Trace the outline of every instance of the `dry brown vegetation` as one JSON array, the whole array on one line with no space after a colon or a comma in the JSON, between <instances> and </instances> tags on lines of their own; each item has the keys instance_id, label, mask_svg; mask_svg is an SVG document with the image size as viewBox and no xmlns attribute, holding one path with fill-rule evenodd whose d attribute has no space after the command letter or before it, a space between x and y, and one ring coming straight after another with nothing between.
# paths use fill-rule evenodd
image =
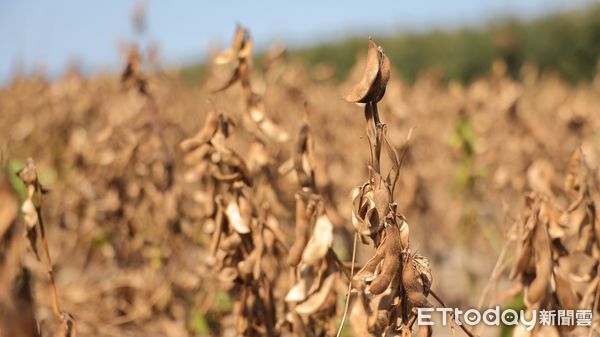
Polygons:
<instances>
[{"instance_id":1,"label":"dry brown vegetation","mask_svg":"<svg viewBox=\"0 0 600 337\"><path fill-rule=\"evenodd\" d=\"M525 308L594 308L598 328L600 224L596 209L600 203L600 81L575 87L550 74L538 74L533 66L523 68L519 80L508 78L504 65L498 61L490 74L466 85L443 83L435 72L423 74L411 85L396 77L383 49L370 40L367 59L361 57L347 83L334 83L326 65L310 70L276 50L268 54L259 73L252 64L252 38L246 29L238 26L231 48L217 56L207 81L194 87L183 84L177 73L157 70L132 46L121 78L110 74L87 79L72 71L52 83L40 78L17 78L0 92L0 149L4 172L0 180L0 336L177 336L200 335L231 336L335 336L346 314L349 322L341 332L347 335L428 335L431 331L413 326L415 308L441 303L463 307L503 305L522 295ZM592 334L590 328L543 329L542 335ZM434 326L434 336L455 331ZM499 332L478 329L484 336Z\"/></svg>"}]
</instances>

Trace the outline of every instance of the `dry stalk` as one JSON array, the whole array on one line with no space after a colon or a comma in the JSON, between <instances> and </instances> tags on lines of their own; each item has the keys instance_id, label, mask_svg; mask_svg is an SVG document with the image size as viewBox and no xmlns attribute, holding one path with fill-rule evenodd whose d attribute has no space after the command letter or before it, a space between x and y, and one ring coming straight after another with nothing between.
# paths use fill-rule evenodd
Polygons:
<instances>
[{"instance_id":1,"label":"dry stalk","mask_svg":"<svg viewBox=\"0 0 600 337\"><path fill-rule=\"evenodd\" d=\"M228 81L222 86L214 90L215 93L226 90L234 84L238 82L241 84L245 101L245 106L246 116L253 124L255 129L254 132L257 137L267 140L271 140L280 143L288 141L289 135L268 117L262 96L255 92L252 87L250 76L251 71L253 43L249 31L245 28L238 25L235 34L234 39L230 48L215 57L214 63L218 65L233 64L234 68L233 73Z\"/></svg>"},{"instance_id":2,"label":"dry stalk","mask_svg":"<svg viewBox=\"0 0 600 337\"><path fill-rule=\"evenodd\" d=\"M239 336L279 336L276 305L274 297L275 284L279 275L281 257L287 250L276 218L271 215L267 203L262 202L256 195L255 179L244 159L226 143L231 134L232 122L221 113L214 110L209 113L202 129L194 136L183 141L179 146L186 154L184 159L191 168L185 175L188 183L197 182L202 186L196 198L202 211L202 221L212 227L212 237L210 245L214 268L219 272L218 279L221 285L234 299L235 330ZM259 182L266 183L266 179Z\"/></svg>"},{"instance_id":3,"label":"dry stalk","mask_svg":"<svg viewBox=\"0 0 600 337\"><path fill-rule=\"evenodd\" d=\"M60 322L60 328L55 332L54 336L59 337L77 337L77 332L75 320L71 314L60 309L58 297L54 278L53 265L49 250L45 227L42 215L43 195L48 192L39 182L37 172L33 160L28 157L26 166L19 171L18 176L27 187L27 197L21 208L23 215L24 221L27 227L27 236L30 241L32 249L37 253L37 233L39 230L44 255L44 259L47 269L49 284L49 291L52 303L52 310L56 320Z\"/></svg>"},{"instance_id":4,"label":"dry stalk","mask_svg":"<svg viewBox=\"0 0 600 337\"><path fill-rule=\"evenodd\" d=\"M288 292L285 299L289 309L286 320L294 334L298 336L310 336L333 335L335 331L335 319L337 312L337 295L336 284L341 282L341 276L340 269L346 269L338 263L338 259L332 248L334 227L326 212L325 201L317 189L315 179L315 161L313 151L313 137L305 115L305 121L300 129L298 141L294 155L294 166L300 187L296 194L296 234L294 242L289 252L288 259L290 266L290 272L294 285Z\"/></svg>"},{"instance_id":5,"label":"dry stalk","mask_svg":"<svg viewBox=\"0 0 600 337\"><path fill-rule=\"evenodd\" d=\"M3 275L0 279L0 336L29 337L38 336L39 332L37 323L34 316L34 304L31 286L31 276L29 270L23 267L21 260L26 251L23 234L23 224L17 220L18 214L18 203L2 177L0 177L0 198L5 202L0 213L0 275Z\"/></svg>"},{"instance_id":6,"label":"dry stalk","mask_svg":"<svg viewBox=\"0 0 600 337\"><path fill-rule=\"evenodd\" d=\"M598 309L593 294L599 282L600 241L598 235L600 227L600 222L596 212L599 193L598 188L585 162L582 152L578 150L572 155L564 187L560 190L552 189L548 180L538 180L534 186L538 189L527 196L518 226L519 247L510 277L524 290L524 300L527 310L578 310L587 309L592 311L594 317L598 316ZM573 320L569 325L563 324L554 328L560 336L588 333L592 334L593 326L599 324L596 317L591 327L577 326ZM540 166L532 165L530 172ZM529 172L529 176L534 177L539 175ZM561 200L567 200L566 204L561 205Z\"/></svg>"},{"instance_id":7,"label":"dry stalk","mask_svg":"<svg viewBox=\"0 0 600 337\"><path fill-rule=\"evenodd\" d=\"M369 169L369 180L353 192L353 225L357 234L361 237L363 243L372 242L376 249L376 253L354 277L359 284L358 290L362 293L361 300L365 311L368 316L367 329L374 336L385 336L389 334L400 333L404 336L411 335L417 308L431 306L427 298L431 291L432 275L428 259L410 250L409 243L409 226L404 216L400 213L394 200L394 194L405 152L399 157L396 151L387 139L386 126L380 119L377 104L383 97L390 74L390 63L382 48L377 46L370 38L365 71L361 80L346 97L347 102L364 103L364 114L366 121L366 132L370 146L371 162ZM390 168L384 168L381 152L385 151L391 164ZM419 327L419 334L431 334L429 327ZM465 329L469 336L473 335Z\"/></svg>"},{"instance_id":8,"label":"dry stalk","mask_svg":"<svg viewBox=\"0 0 600 337\"><path fill-rule=\"evenodd\" d=\"M335 320L337 305L336 285L341 284L340 271L345 269L331 248L333 241L333 225L326 212L326 202L317 190L315 175L316 167L313 150L313 138L307 121L302 125L293 159L293 164L300 187L296 194L295 241L288 251L276 220L265 206L265 200L272 204L264 190L274 190L266 165L272 161L261 140L261 135L275 141L284 141L288 136L266 117L261 97L251 89L249 73L252 43L246 30L239 26L232 47L214 59L217 64L236 62L234 73L226 85L216 91L224 90L239 81L246 99L246 111L260 133L251 147L251 159L247 162L226 143L233 123L214 109L208 114L205 124L198 134L182 142L180 147L185 153L184 161L193 168L185 174L187 182L199 182L203 187L195 199L201 204L203 221L211 223L213 229L210 247L216 268L220 270L219 279L235 300L234 311L237 333L246 336L262 335L279 336L282 327L286 327L295 334L305 336L331 335L335 333ZM293 285L284 298L275 296L279 261L286 252ZM276 303L286 302L285 317L277 317ZM250 314L257 310L260 314Z\"/></svg>"},{"instance_id":9,"label":"dry stalk","mask_svg":"<svg viewBox=\"0 0 600 337\"><path fill-rule=\"evenodd\" d=\"M353 225L363 243L370 241L375 245L376 254L354 277L359 283L359 291L365 294L360 298L368 316L367 329L373 336L382 336L394 331L406 333L412 328L416 308L428 305L427 297L431 286L431 273L427 259L409 251L409 225L397 209L393 193L398 179L400 167L400 159L396 151L389 142L386 135L386 126L380 120L377 103L383 97L390 74L390 63L382 48L377 46L370 38L366 67L363 77L346 98L348 102L364 103L364 114L366 121L366 131L371 150L371 164L369 168L369 180L355 191L353 198ZM383 171L381 153L385 149L392 167Z\"/></svg>"}]
</instances>

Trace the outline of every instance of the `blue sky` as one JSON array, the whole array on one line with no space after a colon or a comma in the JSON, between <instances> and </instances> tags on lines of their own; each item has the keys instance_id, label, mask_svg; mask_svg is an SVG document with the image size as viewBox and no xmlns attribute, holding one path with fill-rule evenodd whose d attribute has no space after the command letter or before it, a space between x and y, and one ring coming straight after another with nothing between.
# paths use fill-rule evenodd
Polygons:
<instances>
[{"instance_id":1,"label":"blue sky","mask_svg":"<svg viewBox=\"0 0 600 337\"><path fill-rule=\"evenodd\" d=\"M130 18L134 0L99 0L95 1L69 0L0 0L0 83L11 78L16 65L28 72L41 66L51 75L61 74L69 60L76 60L88 72L119 69L121 61L117 48L119 41L157 42L163 64L174 65L202 59L211 44L227 45L232 37L235 23L239 22L250 28L258 48L267 46L274 41L281 41L291 48L333 40L349 35L376 35L398 31L417 30L482 24L491 19L506 16L528 18L557 10L581 7L591 0L507 0L403 1L355 0L342 1L314 0L294 1L259 0L251 1L184 1L148 0L147 13L148 30L143 38L134 35Z\"/></svg>"}]
</instances>

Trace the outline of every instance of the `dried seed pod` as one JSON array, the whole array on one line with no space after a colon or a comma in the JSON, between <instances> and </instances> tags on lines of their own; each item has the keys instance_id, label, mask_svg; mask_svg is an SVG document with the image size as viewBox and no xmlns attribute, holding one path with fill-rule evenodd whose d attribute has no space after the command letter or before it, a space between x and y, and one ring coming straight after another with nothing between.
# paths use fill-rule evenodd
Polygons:
<instances>
[{"instance_id":1,"label":"dried seed pod","mask_svg":"<svg viewBox=\"0 0 600 337\"><path fill-rule=\"evenodd\" d=\"M382 99L384 95L386 90L387 84L389 80L391 72L391 64L389 59L387 55L386 55L381 48L381 53L382 57L381 62L378 78L376 81L377 85L377 88L374 88L374 93L375 97L373 101L378 102Z\"/></svg>"},{"instance_id":2,"label":"dried seed pod","mask_svg":"<svg viewBox=\"0 0 600 337\"><path fill-rule=\"evenodd\" d=\"M359 272L355 276L355 278L360 279L364 279L369 280L375 273L377 267L384 258L386 253L386 238L385 236L380 244L377 248L374 256L370 259L367 262Z\"/></svg>"},{"instance_id":3,"label":"dried seed pod","mask_svg":"<svg viewBox=\"0 0 600 337\"><path fill-rule=\"evenodd\" d=\"M306 279L302 278L301 278L298 283L291 288L288 292L285 298L286 303L287 302L299 302L305 300L307 296L307 283Z\"/></svg>"},{"instance_id":4,"label":"dried seed pod","mask_svg":"<svg viewBox=\"0 0 600 337\"><path fill-rule=\"evenodd\" d=\"M239 50L238 54L238 58L247 60L247 62L252 62L252 58L251 60L253 49L253 42L248 31L246 31L242 46Z\"/></svg>"},{"instance_id":5,"label":"dried seed pod","mask_svg":"<svg viewBox=\"0 0 600 337\"><path fill-rule=\"evenodd\" d=\"M547 233L544 227L541 223L538 223L534 230L534 236L533 241L536 266L535 264L536 273L535 278L526 290L525 299L527 304L531 305L540 301L547 295L552 269L552 262L549 242Z\"/></svg>"},{"instance_id":6,"label":"dried seed pod","mask_svg":"<svg viewBox=\"0 0 600 337\"><path fill-rule=\"evenodd\" d=\"M367 64L363 76L358 84L354 86L350 93L345 97L345 101L357 103L365 103L373 101L376 102L383 97L383 92L389 78L389 59L386 63L386 74L381 74L381 68L384 55L382 48L377 46L374 41L370 37L367 57ZM383 79L385 83L382 82Z\"/></svg>"},{"instance_id":7,"label":"dried seed pod","mask_svg":"<svg viewBox=\"0 0 600 337\"><path fill-rule=\"evenodd\" d=\"M121 82L124 88L128 89L135 86L141 94L147 95L147 80L145 76L142 71L141 58L137 45L134 45L130 47L127 58L127 64L124 70L121 75Z\"/></svg>"},{"instance_id":8,"label":"dried seed pod","mask_svg":"<svg viewBox=\"0 0 600 337\"><path fill-rule=\"evenodd\" d=\"M232 233L232 234L221 240L220 244L219 245L220 249L224 250L225 251L229 251L234 249L240 245L241 245L242 241L240 235L236 233Z\"/></svg>"},{"instance_id":9,"label":"dried seed pod","mask_svg":"<svg viewBox=\"0 0 600 337\"><path fill-rule=\"evenodd\" d=\"M373 191L373 198L375 206L377 210L378 216L382 221L389 212L389 206L391 202L391 194L383 180L380 174L375 173L374 181L375 180Z\"/></svg>"},{"instance_id":10,"label":"dried seed pod","mask_svg":"<svg viewBox=\"0 0 600 337\"><path fill-rule=\"evenodd\" d=\"M371 305L374 309L368 317L367 322L367 327L369 332L374 335L380 336L390 325L390 309L394 304L396 298L396 294L391 292L385 292L381 294L376 296L375 296L371 302Z\"/></svg>"},{"instance_id":11,"label":"dried seed pod","mask_svg":"<svg viewBox=\"0 0 600 337\"><path fill-rule=\"evenodd\" d=\"M391 283L393 277L398 274L400 266L400 258L402 250L400 240L400 235L398 229L393 222L387 222L385 229L386 238L385 245L385 254L382 268L380 274L374 279L369 288L369 291L373 294L377 295L383 293Z\"/></svg>"},{"instance_id":12,"label":"dried seed pod","mask_svg":"<svg viewBox=\"0 0 600 337\"><path fill-rule=\"evenodd\" d=\"M295 240L289 251L288 258L288 263L293 266L297 266L301 259L303 252L308 240L309 231L310 227L308 209L304 196L299 193L296 196L296 206L295 229Z\"/></svg>"},{"instance_id":13,"label":"dried seed pod","mask_svg":"<svg viewBox=\"0 0 600 337\"><path fill-rule=\"evenodd\" d=\"M229 267L225 267L219 272L218 277L219 283L226 289L231 289L234 285L235 280L239 277L239 273L237 269L238 268Z\"/></svg>"},{"instance_id":14,"label":"dried seed pod","mask_svg":"<svg viewBox=\"0 0 600 337\"><path fill-rule=\"evenodd\" d=\"M233 312L235 316L236 320L235 319L236 330L239 336L245 336L250 324L249 320L246 315L247 300L246 299L248 296L246 290L243 290L241 296L241 300L236 301L234 304Z\"/></svg>"},{"instance_id":15,"label":"dried seed pod","mask_svg":"<svg viewBox=\"0 0 600 337\"><path fill-rule=\"evenodd\" d=\"M232 200L228 204L226 208L225 212L229 225L231 225L236 232L240 234L246 234L250 233L249 224L245 223L241 216L239 207L236 202Z\"/></svg>"},{"instance_id":16,"label":"dried seed pod","mask_svg":"<svg viewBox=\"0 0 600 337\"><path fill-rule=\"evenodd\" d=\"M181 142L179 146L184 151L190 151L195 148L205 143L209 142L214 135L217 131L219 126L219 120L224 117L219 113L213 109L208 112L208 113L205 121L201 130L194 136Z\"/></svg>"},{"instance_id":17,"label":"dried seed pod","mask_svg":"<svg viewBox=\"0 0 600 337\"><path fill-rule=\"evenodd\" d=\"M212 90L212 93L218 93L223 91L227 89L240 80L242 77L240 68L239 67L234 70L234 71L227 82L219 87L216 88Z\"/></svg>"},{"instance_id":18,"label":"dried seed pod","mask_svg":"<svg viewBox=\"0 0 600 337\"><path fill-rule=\"evenodd\" d=\"M295 307L295 311L299 314L305 315L309 315L317 312L326 301L329 295L333 288L334 282L335 284L336 274L332 273L325 278L321 284L318 291L308 297L308 299L303 302L299 304Z\"/></svg>"},{"instance_id":19,"label":"dried seed pod","mask_svg":"<svg viewBox=\"0 0 600 337\"><path fill-rule=\"evenodd\" d=\"M300 302L305 300L309 294L311 290L316 290L312 289L318 286L319 279L313 266L305 265L301 265L298 267L299 271L299 279L295 286L291 288L286 296L286 302Z\"/></svg>"},{"instance_id":20,"label":"dried seed pod","mask_svg":"<svg viewBox=\"0 0 600 337\"><path fill-rule=\"evenodd\" d=\"M214 150L211 146L207 144L204 144L187 153L184 157L184 163L188 165L192 165L196 163L205 159L205 158L210 156L214 151Z\"/></svg>"},{"instance_id":21,"label":"dried seed pod","mask_svg":"<svg viewBox=\"0 0 600 337\"><path fill-rule=\"evenodd\" d=\"M402 250L404 251L408 250L409 246L410 227L406 221L402 220L400 226L400 239Z\"/></svg>"},{"instance_id":22,"label":"dried seed pod","mask_svg":"<svg viewBox=\"0 0 600 337\"><path fill-rule=\"evenodd\" d=\"M238 263L238 268L240 275L243 279L249 279L252 275L256 264L257 264L260 257L260 253L259 249L254 249L246 259Z\"/></svg>"},{"instance_id":23,"label":"dried seed pod","mask_svg":"<svg viewBox=\"0 0 600 337\"><path fill-rule=\"evenodd\" d=\"M221 241L221 237L223 234L223 213L222 206L219 201L218 203L217 212L215 219L215 228L213 234L213 236L211 242L211 247L210 249L212 256L215 256L218 248ZM238 237L240 236L235 235Z\"/></svg>"},{"instance_id":24,"label":"dried seed pod","mask_svg":"<svg viewBox=\"0 0 600 337\"><path fill-rule=\"evenodd\" d=\"M532 258L533 248L530 236L520 244L519 249L518 257L509 277L509 278L514 279L522 274L526 269L530 263Z\"/></svg>"},{"instance_id":25,"label":"dried seed pod","mask_svg":"<svg viewBox=\"0 0 600 337\"><path fill-rule=\"evenodd\" d=\"M426 291L421 278L414 261L414 257L409 255L403 264L402 275L402 282L409 308L430 307L430 305L426 297Z\"/></svg>"},{"instance_id":26,"label":"dried seed pod","mask_svg":"<svg viewBox=\"0 0 600 337\"><path fill-rule=\"evenodd\" d=\"M253 210L254 208L249 199L243 195L238 196L238 202L240 213L241 218L243 222L243 223L247 224L248 228L252 223L253 215Z\"/></svg>"},{"instance_id":27,"label":"dried seed pod","mask_svg":"<svg viewBox=\"0 0 600 337\"><path fill-rule=\"evenodd\" d=\"M285 244L285 236L279 227L279 224L277 220L274 216L270 215L267 219L265 224L267 230L268 228L268 232L271 232L279 245L284 251L288 249L287 248Z\"/></svg>"},{"instance_id":28,"label":"dried seed pod","mask_svg":"<svg viewBox=\"0 0 600 337\"><path fill-rule=\"evenodd\" d=\"M417 273L420 277L420 282L423 287L423 295L428 296L433 282L433 278L429 261L430 260L425 257L415 253L412 255L412 259L413 265Z\"/></svg>"},{"instance_id":29,"label":"dried seed pod","mask_svg":"<svg viewBox=\"0 0 600 337\"><path fill-rule=\"evenodd\" d=\"M289 134L269 118L267 117L266 110L264 103L261 97L256 94L252 94L251 102L248 108L248 113L253 122L256 124L262 133L268 137L268 139L275 141L279 143L286 143L289 139Z\"/></svg>"},{"instance_id":30,"label":"dried seed pod","mask_svg":"<svg viewBox=\"0 0 600 337\"><path fill-rule=\"evenodd\" d=\"M299 182L301 187L305 187L314 188L314 172L311 167L307 170L304 164L305 153L309 152L309 144L310 130L308 124L304 123L301 127L299 134L299 138L297 144L296 152L294 155L294 166L297 176Z\"/></svg>"},{"instance_id":31,"label":"dried seed pod","mask_svg":"<svg viewBox=\"0 0 600 337\"><path fill-rule=\"evenodd\" d=\"M233 73L228 81L222 86L214 90L213 93L219 92L224 90L240 80L247 102L250 101L252 94L249 78L249 69L252 62L252 57L253 44L248 31L244 28L238 26L232 47L228 50L222 53L215 58L215 64L223 64L232 63L232 61L237 60L237 64Z\"/></svg>"},{"instance_id":32,"label":"dried seed pod","mask_svg":"<svg viewBox=\"0 0 600 337\"><path fill-rule=\"evenodd\" d=\"M561 306L563 308L567 310L574 310L578 308L579 300L576 295L572 288L570 283L566 277L562 273L559 266L555 266L553 272L554 282L556 295Z\"/></svg>"},{"instance_id":33,"label":"dried seed pod","mask_svg":"<svg viewBox=\"0 0 600 337\"><path fill-rule=\"evenodd\" d=\"M230 48L216 56L213 61L216 64L227 64L233 62L237 58L240 51L243 47L247 38L247 31L242 27L239 24L236 28L235 34Z\"/></svg>"}]
</instances>

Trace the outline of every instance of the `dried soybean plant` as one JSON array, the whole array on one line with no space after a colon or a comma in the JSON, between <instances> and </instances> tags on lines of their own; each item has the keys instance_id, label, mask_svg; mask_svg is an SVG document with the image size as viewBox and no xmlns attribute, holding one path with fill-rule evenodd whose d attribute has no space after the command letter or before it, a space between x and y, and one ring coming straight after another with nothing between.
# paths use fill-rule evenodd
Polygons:
<instances>
[{"instance_id":1,"label":"dried soybean plant","mask_svg":"<svg viewBox=\"0 0 600 337\"><path fill-rule=\"evenodd\" d=\"M127 61L125 69L121 72L121 83L124 89L136 88L142 95L147 96L149 95L147 88L148 82L147 78L142 69L142 62L139 50L137 45L131 46L127 55Z\"/></svg>"},{"instance_id":2,"label":"dried soybean plant","mask_svg":"<svg viewBox=\"0 0 600 337\"><path fill-rule=\"evenodd\" d=\"M154 93L150 91L146 74L143 72L141 57L137 47L132 46L129 52L127 63L121 77L123 95L135 97L139 103L126 112L124 117L109 116L109 122L97 137L102 140L97 146L103 147L102 158L110 158L105 162L88 158L94 166L109 166L112 170L102 170L104 183L111 187L107 194L114 196L110 205L115 214L126 219L126 234L119 238L123 240L118 246L119 255L126 260L137 253L142 246L150 242L155 243L177 225L177 205L181 195L181 188L175 181L173 157L172 150L165 138L166 129L171 126L160 113ZM156 226L143 226L144 223L152 223ZM122 225L115 231L124 231Z\"/></svg>"},{"instance_id":3,"label":"dried soybean plant","mask_svg":"<svg viewBox=\"0 0 600 337\"><path fill-rule=\"evenodd\" d=\"M572 156L569 165L569 170L563 187L558 189L550 178L553 174L541 175L533 164L528 173L535 191L528 195L517 226L517 237L519 248L510 277L519 283L511 291L518 292L524 289L524 302L530 316L534 310L575 310L575 316L562 318L559 326L549 326L537 325L536 329L556 329L559 335L593 335L593 330L600 328L598 318L598 303L600 276L600 220L597 213L597 206L600 201L600 192L594 174L587 166L582 151L578 150ZM525 336L530 334L517 328L514 336ZM593 326L579 326L583 320L591 322Z\"/></svg>"},{"instance_id":4,"label":"dried soybean plant","mask_svg":"<svg viewBox=\"0 0 600 337\"><path fill-rule=\"evenodd\" d=\"M39 255L38 246L38 234L41 242L43 259L47 268L50 296L52 303L52 311L57 321L60 322L60 326L54 333L54 337L76 337L77 333L76 324L73 316L69 313L60 309L54 276L53 265L48 245L48 240L42 214L43 195L48 192L39 182L36 168L32 159L28 158L25 166L18 172L18 176L25 185L27 189L27 196L21 207L24 222L26 229L26 233L32 249L38 260L42 260Z\"/></svg>"},{"instance_id":5,"label":"dried soybean plant","mask_svg":"<svg viewBox=\"0 0 600 337\"><path fill-rule=\"evenodd\" d=\"M374 336L383 336L398 330L410 333L415 316L414 308L428 306L427 298L432 280L428 260L409 251L409 226L394 202L393 197L401 163L396 151L388 141L386 135L386 125L380 121L376 103L383 97L390 74L390 61L381 48L370 38L368 51L366 68L362 79L345 98L348 102L365 103L364 111L371 154L371 165L369 165L369 180L353 191L353 204L352 223L357 234L363 243L372 242L376 248L376 253L354 277L359 284L360 300L368 316L368 331ZM393 166L385 173L382 171L381 152L384 147Z\"/></svg>"},{"instance_id":6,"label":"dried soybean plant","mask_svg":"<svg viewBox=\"0 0 600 337\"><path fill-rule=\"evenodd\" d=\"M180 217L178 213L181 185L173 171L172 145L168 146L166 140L172 140L173 132L166 120L169 116L158 109L158 101L165 97L160 85L153 81L151 88L143 67L142 57L136 47L131 47L120 80L112 78L94 94L84 94L99 98L90 107L83 120L68 129L71 135L61 163L73 175L68 179L60 179L57 188L63 189L59 216L73 242L79 242L90 250L77 255L70 261L72 266L77 266L80 273L72 284L87 288L99 284L108 284L101 291L85 293L86 302L96 301L94 311L79 311L80 322L91 322L97 333L106 333L105 329L112 330L127 326L142 325L146 317L172 311L182 300L178 292L181 287L174 271L190 273L191 268L177 251L185 249L188 257L193 256L187 243L178 234ZM103 273L94 273L97 259L102 262ZM80 335L86 333L91 325L79 324ZM75 247L63 247L67 253L75 253ZM65 301L73 301L72 297L65 296ZM145 282L138 282L140 276Z\"/></svg>"},{"instance_id":7,"label":"dried soybean plant","mask_svg":"<svg viewBox=\"0 0 600 337\"><path fill-rule=\"evenodd\" d=\"M306 121L301 125L298 141L294 155L294 167L300 187L296 193L295 238L288 255L288 262L290 266L290 275L294 285L288 292L285 298L289 310L285 318L296 336L334 336L336 327L337 301L338 293L336 285L341 285L341 290L345 286L340 278L340 271L345 269L332 249L333 239L333 225L326 212L325 201L317 190L315 179L315 162L313 150L313 138L310 127Z\"/></svg>"},{"instance_id":8,"label":"dried soybean plant","mask_svg":"<svg viewBox=\"0 0 600 337\"><path fill-rule=\"evenodd\" d=\"M215 57L214 63L218 65L232 64L234 69L232 74L228 81L222 86L213 91L218 92L225 90L240 81L242 87L245 103L246 118L250 120L254 126L256 137L264 138L281 143L285 142L289 139L289 135L267 116L265 105L262 96L253 90L250 79L252 60L253 43L248 30L238 24L235 34L234 39L230 48Z\"/></svg>"},{"instance_id":9,"label":"dried soybean plant","mask_svg":"<svg viewBox=\"0 0 600 337\"><path fill-rule=\"evenodd\" d=\"M202 186L195 198L202 210L204 226L213 231L210 246L214 267L219 273L217 277L222 287L229 292L234 301L233 313L235 317L235 329L239 336L278 336L277 310L275 298L276 284L281 266L280 262L287 249L277 219L270 214L269 206L254 195L253 178L244 159L227 145L227 139L232 131L233 123L220 112L211 110L202 129L193 137L183 141L180 146L185 153L185 162L192 167L185 175L186 183L198 182Z\"/></svg>"},{"instance_id":10,"label":"dried soybean plant","mask_svg":"<svg viewBox=\"0 0 600 337\"><path fill-rule=\"evenodd\" d=\"M354 277L353 283L357 284L360 300L358 309L362 308L368 317L367 324L367 331L374 336L390 336L400 333L404 336L410 336L416 319L416 309L422 307L432 307L427 298L431 294L439 301L441 300L431 292L432 274L428 259L409 249L409 225L394 201L394 194L404 153L401 158L388 140L386 125L380 121L377 105L384 95L390 75L390 62L383 49L370 38L367 59L367 65L362 79L345 98L349 102L364 104L367 137L370 145L371 159L368 181L353 191L353 204L352 223L357 234L363 243L373 243L376 253ZM391 164L391 168L383 169L381 153L384 149ZM419 326L417 330L419 335L430 335L429 326Z\"/></svg>"}]
</instances>

